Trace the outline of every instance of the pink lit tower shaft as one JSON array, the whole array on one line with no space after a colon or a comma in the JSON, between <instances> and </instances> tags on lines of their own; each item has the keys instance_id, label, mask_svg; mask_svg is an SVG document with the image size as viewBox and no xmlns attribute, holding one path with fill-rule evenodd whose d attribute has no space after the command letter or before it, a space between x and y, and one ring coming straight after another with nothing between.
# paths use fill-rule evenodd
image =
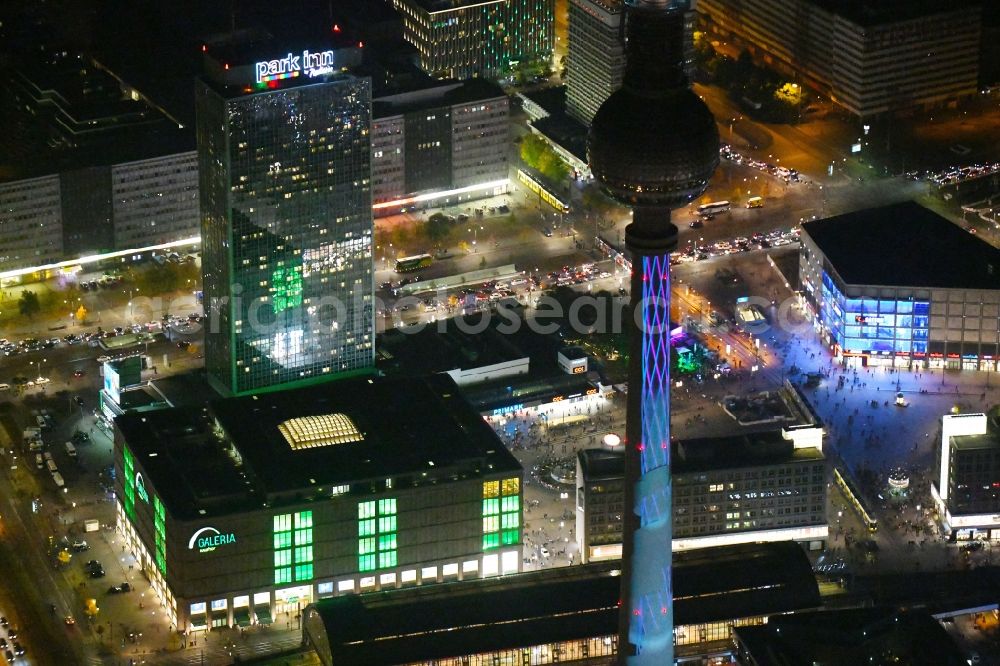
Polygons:
<instances>
[{"instance_id":1,"label":"pink lit tower shaft","mask_svg":"<svg viewBox=\"0 0 1000 666\"><path fill-rule=\"evenodd\" d=\"M630 343L629 386L627 401L625 505L621 613L619 628L619 664L631 666L669 666L673 665L672 542L672 491L670 469L669 343L670 309L669 253L677 246L677 227L670 222L671 210L688 204L703 193L718 164L719 137L715 122L705 104L690 90L684 72L684 17L688 3L666 0L632 0L626 4L626 70L622 87L606 100L594 118L588 140L589 159L594 176L605 193L633 209L633 220L626 230L626 245L632 257L631 308L636 326Z\"/></svg>"}]
</instances>

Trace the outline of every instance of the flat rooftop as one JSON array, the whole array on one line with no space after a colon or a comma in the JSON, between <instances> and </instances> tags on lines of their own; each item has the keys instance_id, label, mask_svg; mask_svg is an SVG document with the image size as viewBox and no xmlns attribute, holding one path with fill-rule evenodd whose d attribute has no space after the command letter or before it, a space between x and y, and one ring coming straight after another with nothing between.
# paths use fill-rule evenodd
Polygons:
<instances>
[{"instance_id":1,"label":"flat rooftop","mask_svg":"<svg viewBox=\"0 0 1000 666\"><path fill-rule=\"evenodd\" d=\"M786 462L825 461L824 453L813 447L794 448L793 443L782 438L780 431L774 430L724 437L698 438L672 442L672 474L678 474L779 464ZM624 451L601 448L580 450L578 457L585 480L620 479L624 477Z\"/></svg>"},{"instance_id":2,"label":"flat rooftop","mask_svg":"<svg viewBox=\"0 0 1000 666\"><path fill-rule=\"evenodd\" d=\"M505 93L498 85L483 79L471 79L463 81L442 82L437 80L429 79L426 83L404 91L385 90L385 95L372 100L372 115L374 119L379 119L421 110L475 102L486 99L505 98Z\"/></svg>"},{"instance_id":3,"label":"flat rooftop","mask_svg":"<svg viewBox=\"0 0 1000 666\"><path fill-rule=\"evenodd\" d=\"M615 574L621 562L604 562L503 577L361 595L350 595L322 600L307 607L302 630L313 635L315 646L329 646L329 663L374 666L426 661L539 644L612 635L617 633L621 579ZM792 542L730 546L673 555L675 625L687 625L819 607L820 601L817 584L804 551Z\"/></svg>"},{"instance_id":4,"label":"flat rooftop","mask_svg":"<svg viewBox=\"0 0 1000 666\"><path fill-rule=\"evenodd\" d=\"M832 13L843 17L861 26L874 26L880 24L891 24L931 15L943 13L973 6L977 3L966 0L960 0L944 4L936 0L811 0L814 4Z\"/></svg>"},{"instance_id":5,"label":"flat rooftop","mask_svg":"<svg viewBox=\"0 0 1000 666\"><path fill-rule=\"evenodd\" d=\"M908 201L804 223L802 228L825 255L841 279L848 285L877 285L932 288L1000 289L1000 251L937 214L912 201Z\"/></svg>"},{"instance_id":6,"label":"flat rooftop","mask_svg":"<svg viewBox=\"0 0 1000 666\"><path fill-rule=\"evenodd\" d=\"M724 437L689 439L672 443L672 470L674 474L725 469L779 464L785 462L822 461L826 458L817 448L808 447L795 449L791 440L784 440L779 429Z\"/></svg>"},{"instance_id":7,"label":"flat rooftop","mask_svg":"<svg viewBox=\"0 0 1000 666\"><path fill-rule=\"evenodd\" d=\"M181 519L229 514L300 499L303 493L329 496L331 487L395 478L400 487L504 473L520 473L522 467L497 438L494 432L460 395L453 381L446 374L422 378L367 378L349 379L293 390L217 400L212 403L119 417L114 425L174 516Z\"/></svg>"},{"instance_id":8,"label":"flat rooftop","mask_svg":"<svg viewBox=\"0 0 1000 666\"><path fill-rule=\"evenodd\" d=\"M408 4L411 2L430 13L441 12L459 9L470 6L475 6L487 4L497 4L506 2L506 0L409 0Z\"/></svg>"},{"instance_id":9,"label":"flat rooftop","mask_svg":"<svg viewBox=\"0 0 1000 666\"><path fill-rule=\"evenodd\" d=\"M795 666L817 664L844 665L897 663L912 666L964 666L969 663L949 633L925 610L902 611L894 608L865 608L830 611L807 612L771 618L767 625L734 628L737 645L744 649L757 663L778 666Z\"/></svg>"},{"instance_id":10,"label":"flat rooftop","mask_svg":"<svg viewBox=\"0 0 1000 666\"><path fill-rule=\"evenodd\" d=\"M483 312L458 317L443 319L414 332L409 329L389 329L377 337L376 346L379 356L379 368L391 375L398 374L413 376L450 371L455 369L468 370L530 357L530 365L543 365L552 369L556 367L556 344L542 336L518 333L510 335L502 334L495 329L499 318L491 316L489 326L482 328Z\"/></svg>"}]
</instances>

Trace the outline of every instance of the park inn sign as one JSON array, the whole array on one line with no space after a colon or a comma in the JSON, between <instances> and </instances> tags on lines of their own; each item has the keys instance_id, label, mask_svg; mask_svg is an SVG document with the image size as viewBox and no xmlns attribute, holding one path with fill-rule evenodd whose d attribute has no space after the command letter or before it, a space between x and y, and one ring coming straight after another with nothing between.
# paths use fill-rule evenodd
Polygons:
<instances>
[{"instance_id":1,"label":"park inn sign","mask_svg":"<svg viewBox=\"0 0 1000 666\"><path fill-rule=\"evenodd\" d=\"M202 553L214 551L217 547L235 543L236 539L234 533L222 533L214 527L204 527L197 530L192 536L189 541L189 550L193 550L197 547L198 551Z\"/></svg>"},{"instance_id":2,"label":"park inn sign","mask_svg":"<svg viewBox=\"0 0 1000 666\"><path fill-rule=\"evenodd\" d=\"M259 62L255 63L256 82L261 83L270 81L297 77L303 74L310 77L314 77L332 73L336 65L337 55L335 51L331 50L313 53L305 49L300 56L289 53L283 58Z\"/></svg>"}]
</instances>

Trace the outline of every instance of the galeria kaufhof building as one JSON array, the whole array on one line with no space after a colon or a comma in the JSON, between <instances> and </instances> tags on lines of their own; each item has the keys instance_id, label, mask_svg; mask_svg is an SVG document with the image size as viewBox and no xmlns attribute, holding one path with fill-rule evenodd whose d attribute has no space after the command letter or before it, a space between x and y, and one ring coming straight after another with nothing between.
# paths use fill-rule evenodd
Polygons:
<instances>
[{"instance_id":1,"label":"galeria kaufhof building","mask_svg":"<svg viewBox=\"0 0 1000 666\"><path fill-rule=\"evenodd\" d=\"M817 326L839 360L848 366L892 366L902 368L937 368L998 371L1000 355L1000 250L915 202L904 202L803 223L799 266L802 297L813 313Z\"/></svg>"},{"instance_id":2,"label":"galeria kaufhof building","mask_svg":"<svg viewBox=\"0 0 1000 666\"><path fill-rule=\"evenodd\" d=\"M119 416L115 421L115 462L119 528L177 630L270 623L283 612L292 617L313 600L339 595L515 573L521 569L521 503L522 469L478 413L466 403L447 374L418 379L349 379L303 389L219 400L206 405Z\"/></svg>"}]
</instances>

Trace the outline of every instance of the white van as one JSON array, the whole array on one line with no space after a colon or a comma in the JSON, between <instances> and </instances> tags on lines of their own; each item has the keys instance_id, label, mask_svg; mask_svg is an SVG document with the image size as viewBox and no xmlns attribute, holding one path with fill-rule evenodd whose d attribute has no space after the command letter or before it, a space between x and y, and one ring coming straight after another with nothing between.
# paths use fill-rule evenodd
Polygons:
<instances>
[{"instance_id":1,"label":"white van","mask_svg":"<svg viewBox=\"0 0 1000 666\"><path fill-rule=\"evenodd\" d=\"M0 383L0 391L9 391L11 387L10 386L9 384L5 383Z\"/></svg>"},{"instance_id":2,"label":"white van","mask_svg":"<svg viewBox=\"0 0 1000 666\"><path fill-rule=\"evenodd\" d=\"M55 473L59 471L58 470L56 463L52 460L51 459L46 461L46 465L48 469L51 473Z\"/></svg>"},{"instance_id":3,"label":"white van","mask_svg":"<svg viewBox=\"0 0 1000 666\"><path fill-rule=\"evenodd\" d=\"M65 449L68 455L72 458L76 458L77 454L75 447L72 442L67 441L65 444Z\"/></svg>"},{"instance_id":4,"label":"white van","mask_svg":"<svg viewBox=\"0 0 1000 666\"><path fill-rule=\"evenodd\" d=\"M52 478L56 486L60 488L64 487L65 485L64 479L58 471L52 472Z\"/></svg>"},{"instance_id":5,"label":"white van","mask_svg":"<svg viewBox=\"0 0 1000 666\"><path fill-rule=\"evenodd\" d=\"M42 455L35 453L35 462L37 470L41 470L45 467L44 462Z\"/></svg>"}]
</instances>

